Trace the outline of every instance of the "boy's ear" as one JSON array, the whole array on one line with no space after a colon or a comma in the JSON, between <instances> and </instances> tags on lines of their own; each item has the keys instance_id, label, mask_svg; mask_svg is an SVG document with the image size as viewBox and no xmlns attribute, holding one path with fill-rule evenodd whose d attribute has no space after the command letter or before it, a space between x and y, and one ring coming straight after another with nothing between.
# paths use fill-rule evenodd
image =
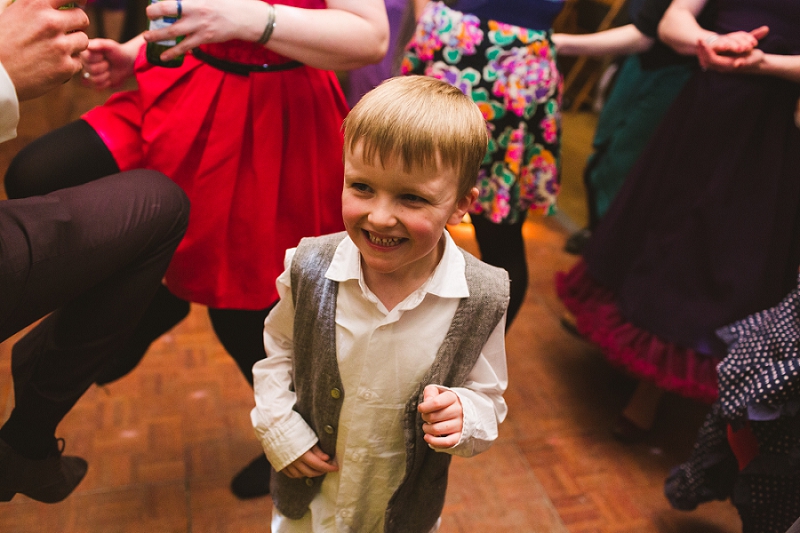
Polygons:
<instances>
[{"instance_id":1,"label":"boy's ear","mask_svg":"<svg viewBox=\"0 0 800 533\"><path fill-rule=\"evenodd\" d=\"M473 186L468 193L457 201L456 207L447 222L448 225L455 225L461 222L464 216L477 198L479 192L477 188Z\"/></svg>"}]
</instances>

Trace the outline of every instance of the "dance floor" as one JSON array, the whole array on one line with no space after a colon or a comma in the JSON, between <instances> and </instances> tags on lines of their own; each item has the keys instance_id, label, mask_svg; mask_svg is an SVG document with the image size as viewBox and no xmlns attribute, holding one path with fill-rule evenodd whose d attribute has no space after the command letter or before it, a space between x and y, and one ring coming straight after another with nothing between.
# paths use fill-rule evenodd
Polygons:
<instances>
[{"instance_id":1,"label":"dance floor","mask_svg":"<svg viewBox=\"0 0 800 533\"><path fill-rule=\"evenodd\" d=\"M736 533L742 528L734 508L727 502L708 503L691 512L674 511L662 495L663 482L670 469L687 457L707 407L667 394L654 430L643 442L624 446L609 435L610 426L632 390L633 380L608 365L594 347L568 333L558 324L564 310L554 293L553 274L572 265L576 258L562 251L566 236L586 221L580 176L597 116L590 113L570 113L564 117L564 181L560 215L552 217L531 216L524 229L530 269L530 286L524 306L506 337L510 380L506 398L510 410L497 442L489 451L474 458L453 460L441 533L658 533ZM204 307L194 305L188 319L157 341L136 371L107 387L90 389L60 426L58 434L66 440L66 453L82 456L89 462L88 474L73 494L62 503L46 506L18 494L11 503L0 503L0 531L7 533L185 533L269 532L271 505L269 497L239 502L227 488L231 477L261 451L250 426L251 390L213 335ZM4 172L10 157L29 140L75 117L105 97L69 83L55 94L24 105L19 139L0 146L0 171ZM0 413L4 421L13 406L13 387L10 377L10 340L0 344ZM470 225L463 224L451 229L456 239L464 248L478 254Z\"/></svg>"}]
</instances>

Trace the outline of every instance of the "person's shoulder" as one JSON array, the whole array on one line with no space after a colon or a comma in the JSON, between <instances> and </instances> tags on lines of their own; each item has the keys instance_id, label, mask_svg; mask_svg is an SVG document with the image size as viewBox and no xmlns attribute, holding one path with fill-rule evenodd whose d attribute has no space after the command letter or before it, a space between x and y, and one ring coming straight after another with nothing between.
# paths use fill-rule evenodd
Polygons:
<instances>
[{"instance_id":1,"label":"person's shoulder","mask_svg":"<svg viewBox=\"0 0 800 533\"><path fill-rule=\"evenodd\" d=\"M291 262L291 268L293 272L310 271L323 270L327 268L335 254L338 246L347 236L346 232L338 232L340 233L329 234L302 238L295 250Z\"/></svg>"},{"instance_id":2,"label":"person's shoulder","mask_svg":"<svg viewBox=\"0 0 800 533\"><path fill-rule=\"evenodd\" d=\"M319 247L333 244L338 245L348 234L345 231L317 236L304 237L302 238L298 247L303 246Z\"/></svg>"},{"instance_id":3,"label":"person's shoulder","mask_svg":"<svg viewBox=\"0 0 800 533\"><path fill-rule=\"evenodd\" d=\"M482 277L503 278L508 278L508 274L506 270L489 264L476 257L469 252L459 247L459 251L461 252L465 259L467 269L472 269L474 275Z\"/></svg>"},{"instance_id":4,"label":"person's shoulder","mask_svg":"<svg viewBox=\"0 0 800 533\"><path fill-rule=\"evenodd\" d=\"M471 296L479 296L479 298L497 298L501 300L508 298L510 291L510 282L508 274L506 270L489 264L484 262L465 250L459 248L465 259L465 273Z\"/></svg>"}]
</instances>

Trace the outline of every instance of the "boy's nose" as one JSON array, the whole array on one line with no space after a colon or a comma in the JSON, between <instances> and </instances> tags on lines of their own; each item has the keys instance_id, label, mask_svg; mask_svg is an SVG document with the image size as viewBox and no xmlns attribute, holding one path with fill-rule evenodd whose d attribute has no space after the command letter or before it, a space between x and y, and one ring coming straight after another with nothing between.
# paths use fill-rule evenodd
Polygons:
<instances>
[{"instance_id":1,"label":"boy's nose","mask_svg":"<svg viewBox=\"0 0 800 533\"><path fill-rule=\"evenodd\" d=\"M368 219L370 223L377 227L389 227L396 224L396 218L391 205L387 202L376 202L368 215Z\"/></svg>"}]
</instances>

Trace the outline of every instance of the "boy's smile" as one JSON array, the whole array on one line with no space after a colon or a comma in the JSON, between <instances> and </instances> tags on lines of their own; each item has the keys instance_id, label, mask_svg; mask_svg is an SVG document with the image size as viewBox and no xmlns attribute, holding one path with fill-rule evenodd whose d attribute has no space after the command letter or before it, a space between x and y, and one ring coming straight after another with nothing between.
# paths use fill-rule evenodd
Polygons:
<instances>
[{"instance_id":1,"label":"boy's smile","mask_svg":"<svg viewBox=\"0 0 800 533\"><path fill-rule=\"evenodd\" d=\"M343 220L349 235L361 253L365 279L373 292L379 283L401 284L412 292L428 279L439 262L443 250L442 237L445 225L458 223L474 200L473 192L462 198L457 198L459 180L454 169L416 168L409 172L404 171L402 164L396 160L386 162L386 168L363 160L361 146L357 146L354 152L345 154L345 178L342 196Z\"/></svg>"}]
</instances>

